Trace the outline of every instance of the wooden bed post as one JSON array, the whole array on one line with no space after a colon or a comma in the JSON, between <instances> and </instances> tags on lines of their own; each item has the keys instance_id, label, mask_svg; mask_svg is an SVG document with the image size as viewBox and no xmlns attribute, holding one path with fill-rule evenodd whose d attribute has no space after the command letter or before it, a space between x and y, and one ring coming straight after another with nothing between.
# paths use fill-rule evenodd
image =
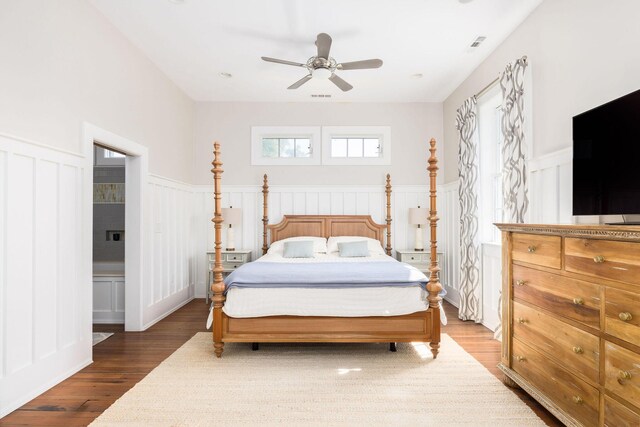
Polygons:
<instances>
[{"instance_id":1,"label":"wooden bed post","mask_svg":"<svg viewBox=\"0 0 640 427\"><path fill-rule=\"evenodd\" d=\"M211 287L213 294L213 334L214 350L216 357L220 358L224 349L224 342L222 342L222 333L223 329L222 320L222 310L226 298L224 294L225 289L225 285L223 281L221 228L223 222L221 206L221 174L223 173L222 164L220 157L220 143L214 142L214 159L212 163L213 167L212 171L214 180L214 217L211 219L214 224L215 234L215 258L213 283Z\"/></svg>"},{"instance_id":2,"label":"wooden bed post","mask_svg":"<svg viewBox=\"0 0 640 427\"><path fill-rule=\"evenodd\" d=\"M268 247L267 241L268 219L268 192L269 194L268 178L267 174L264 174L263 179L263 185L262 189L263 197L263 216L262 220L263 224L263 243L262 250L264 256L267 253Z\"/></svg>"},{"instance_id":3,"label":"wooden bed post","mask_svg":"<svg viewBox=\"0 0 640 427\"><path fill-rule=\"evenodd\" d=\"M431 246L430 247L430 273L429 282L427 286L429 307L433 310L433 327L432 338L430 345L434 359L437 357L440 345L441 326L440 319L440 302L442 298L439 295L442 290L442 286L439 280L439 274L440 270L437 259L437 222L439 219L437 216L436 197L437 193L436 180L438 165L437 167L438 160L436 156L436 141L433 137L430 141L430 146L429 150L431 154L428 160L428 167L430 182L430 209L429 213L430 235Z\"/></svg>"},{"instance_id":4,"label":"wooden bed post","mask_svg":"<svg viewBox=\"0 0 640 427\"><path fill-rule=\"evenodd\" d=\"M392 220L391 215L391 194L392 190L390 174L386 174L386 184L385 188L386 194L386 221L387 227L386 250L386 254L390 256L392 255L391 236L391 224Z\"/></svg>"}]
</instances>

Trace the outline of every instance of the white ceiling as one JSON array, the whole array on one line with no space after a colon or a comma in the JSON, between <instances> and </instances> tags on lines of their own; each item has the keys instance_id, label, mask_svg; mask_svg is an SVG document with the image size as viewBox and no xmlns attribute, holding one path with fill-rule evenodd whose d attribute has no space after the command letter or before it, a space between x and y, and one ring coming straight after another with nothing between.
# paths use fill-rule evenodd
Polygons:
<instances>
[{"instance_id":1,"label":"white ceiling","mask_svg":"<svg viewBox=\"0 0 640 427\"><path fill-rule=\"evenodd\" d=\"M332 94L332 101L437 102L444 100L526 17L542 0L328 0L186 0L180 5L177 0L90 0L94 5L165 73L195 101L312 101L311 94ZM339 63L378 57L385 62L381 69L338 71L339 75L355 87L345 94L327 80L314 79L295 91L285 89L307 73L303 68L264 62L259 57L268 56L303 63L316 52L315 39L319 32L327 32L333 39L331 54ZM468 46L480 35L488 37L480 47L473 49ZM232 78L220 77L221 72L232 73ZM411 77L419 72L424 78Z\"/></svg>"}]
</instances>

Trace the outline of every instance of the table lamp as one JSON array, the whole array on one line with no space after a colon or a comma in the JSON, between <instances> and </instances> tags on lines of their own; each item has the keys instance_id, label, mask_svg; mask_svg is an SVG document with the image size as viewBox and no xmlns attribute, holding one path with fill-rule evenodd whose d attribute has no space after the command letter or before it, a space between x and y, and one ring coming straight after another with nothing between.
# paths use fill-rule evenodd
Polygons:
<instances>
[{"instance_id":1,"label":"table lamp","mask_svg":"<svg viewBox=\"0 0 640 427\"><path fill-rule=\"evenodd\" d=\"M234 231L232 227L234 225L240 225L242 222L242 209L238 208L234 208L230 206L229 208L223 208L222 211L223 223L228 224L227 235L227 244L226 251L235 251L235 244Z\"/></svg>"},{"instance_id":2,"label":"table lamp","mask_svg":"<svg viewBox=\"0 0 640 427\"><path fill-rule=\"evenodd\" d=\"M413 225L417 225L415 236L415 251L424 251L423 240L423 235L421 225L428 223L428 209L419 207L417 208L409 208L409 223Z\"/></svg>"}]
</instances>

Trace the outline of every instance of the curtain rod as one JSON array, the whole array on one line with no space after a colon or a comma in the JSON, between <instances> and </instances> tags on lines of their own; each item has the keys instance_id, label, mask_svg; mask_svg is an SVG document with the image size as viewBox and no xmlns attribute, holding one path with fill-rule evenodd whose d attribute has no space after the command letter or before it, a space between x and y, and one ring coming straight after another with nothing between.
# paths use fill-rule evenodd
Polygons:
<instances>
[{"instance_id":1,"label":"curtain rod","mask_svg":"<svg viewBox=\"0 0 640 427\"><path fill-rule=\"evenodd\" d=\"M480 97L498 83L500 79L501 78L497 77L493 80L483 88L476 94L475 93L475 98L479 98Z\"/></svg>"}]
</instances>

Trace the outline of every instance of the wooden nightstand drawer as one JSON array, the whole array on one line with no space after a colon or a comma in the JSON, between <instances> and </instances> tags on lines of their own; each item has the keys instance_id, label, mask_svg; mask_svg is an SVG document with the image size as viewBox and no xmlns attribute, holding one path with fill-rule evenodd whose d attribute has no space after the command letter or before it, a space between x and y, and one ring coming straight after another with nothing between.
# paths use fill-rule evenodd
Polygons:
<instances>
[{"instance_id":1,"label":"wooden nightstand drawer","mask_svg":"<svg viewBox=\"0 0 640 427\"><path fill-rule=\"evenodd\" d=\"M514 261L519 261L557 269L561 269L561 238L558 236L548 236L518 233L513 233L513 242L512 257Z\"/></svg>"},{"instance_id":2,"label":"wooden nightstand drawer","mask_svg":"<svg viewBox=\"0 0 640 427\"><path fill-rule=\"evenodd\" d=\"M636 406L640 406L640 355L608 341L605 344L605 386L614 393Z\"/></svg>"},{"instance_id":3,"label":"wooden nightstand drawer","mask_svg":"<svg viewBox=\"0 0 640 427\"><path fill-rule=\"evenodd\" d=\"M605 293L605 331L606 333L632 343L636 345L640 345L640 294L629 292L611 288L606 288Z\"/></svg>"},{"instance_id":4,"label":"wooden nightstand drawer","mask_svg":"<svg viewBox=\"0 0 640 427\"><path fill-rule=\"evenodd\" d=\"M412 264L421 263L423 262L423 258L424 254L416 253L402 253L400 256L400 261Z\"/></svg>"},{"instance_id":5,"label":"wooden nightstand drawer","mask_svg":"<svg viewBox=\"0 0 640 427\"><path fill-rule=\"evenodd\" d=\"M541 353L526 345L517 339L513 339L513 354L511 362L513 369L543 393L556 404L577 420L586 426L594 426L598 425L599 394L598 390L568 372L557 363L546 357Z\"/></svg>"},{"instance_id":6,"label":"wooden nightstand drawer","mask_svg":"<svg viewBox=\"0 0 640 427\"><path fill-rule=\"evenodd\" d=\"M587 239L565 238L565 267L568 271L637 284L640 277L640 243Z\"/></svg>"},{"instance_id":7,"label":"wooden nightstand drawer","mask_svg":"<svg viewBox=\"0 0 640 427\"><path fill-rule=\"evenodd\" d=\"M245 262L247 258L247 254L239 253L227 253L223 255L223 262L239 263L243 263Z\"/></svg>"},{"instance_id":8,"label":"wooden nightstand drawer","mask_svg":"<svg viewBox=\"0 0 640 427\"><path fill-rule=\"evenodd\" d=\"M596 328L600 327L600 299L601 286L596 284L557 275L517 265L513 265L513 290L515 299L520 299L558 314Z\"/></svg>"},{"instance_id":9,"label":"wooden nightstand drawer","mask_svg":"<svg viewBox=\"0 0 640 427\"><path fill-rule=\"evenodd\" d=\"M537 310L515 302L513 303L514 314L513 335L531 346L560 361L571 371L577 371L594 382L598 382L599 364L599 338L596 336L567 324L556 318L545 314Z\"/></svg>"},{"instance_id":10,"label":"wooden nightstand drawer","mask_svg":"<svg viewBox=\"0 0 640 427\"><path fill-rule=\"evenodd\" d=\"M604 412L604 427L619 427L623 426L628 427L635 427L640 426L640 413L633 411L611 398L607 396L605 397Z\"/></svg>"}]
</instances>

